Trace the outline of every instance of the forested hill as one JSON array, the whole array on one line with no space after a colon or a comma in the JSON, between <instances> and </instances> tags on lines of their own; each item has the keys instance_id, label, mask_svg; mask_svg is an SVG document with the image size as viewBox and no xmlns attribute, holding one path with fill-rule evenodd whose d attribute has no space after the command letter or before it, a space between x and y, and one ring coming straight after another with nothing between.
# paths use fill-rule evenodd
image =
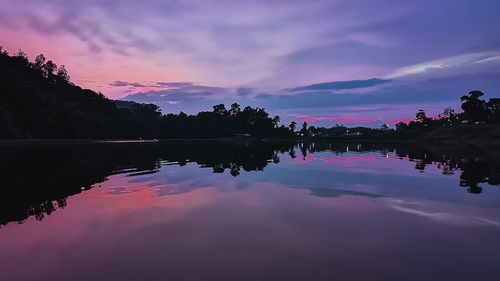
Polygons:
<instances>
[{"instance_id":1,"label":"forested hill","mask_svg":"<svg viewBox=\"0 0 500 281\"><path fill-rule=\"evenodd\" d=\"M20 52L11 57L3 51L0 55L0 86L0 138L126 138L140 136L153 136L155 125L127 109L117 109L113 101L108 99L101 94L81 88L71 83L64 66L57 67L51 60L46 62L44 56L40 54L34 62L30 63L24 53Z\"/></svg>"},{"instance_id":2,"label":"forested hill","mask_svg":"<svg viewBox=\"0 0 500 281\"><path fill-rule=\"evenodd\" d=\"M196 115L187 115L183 113L163 115L159 107L153 104L127 103L127 106L117 106L117 101L108 99L100 93L85 89L71 83L64 65L58 67L53 61L45 59L44 55L38 55L34 62L30 62L25 53L20 50L12 56L0 48L0 139L38 138L47 139L78 139L91 138L95 139L122 138L209 137L218 137L233 136L237 133L246 133L263 136L286 136L290 132L284 127L277 127L279 117L271 118L264 109L247 107L241 111L238 104L234 104L232 110L226 110L223 105L214 106L214 111L200 113Z\"/></svg>"}]
</instances>

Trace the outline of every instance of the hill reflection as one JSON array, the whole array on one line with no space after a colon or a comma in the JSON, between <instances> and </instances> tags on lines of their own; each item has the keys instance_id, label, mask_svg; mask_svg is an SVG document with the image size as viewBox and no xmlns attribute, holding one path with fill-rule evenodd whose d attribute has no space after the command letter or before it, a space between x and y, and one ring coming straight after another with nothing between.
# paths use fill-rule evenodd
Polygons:
<instances>
[{"instance_id":1,"label":"hill reflection","mask_svg":"<svg viewBox=\"0 0 500 281\"><path fill-rule=\"evenodd\" d=\"M170 142L158 144L112 144L37 146L8 146L0 147L0 168L3 175L3 184L0 198L0 225L15 221L22 222L32 215L39 221L54 211L66 207L68 197L97 186L112 175L125 173L129 176L134 176L157 173L165 165L183 166L189 163L195 163L202 168L211 168L215 174L227 171L235 178L244 172L255 171L263 171L270 163L279 164L280 157L305 159L310 155L320 152L328 152L338 158L345 154L356 153L371 153L404 161L415 161L415 169L424 172L428 166L433 165L440 169L443 175L461 174L458 186L466 187L468 192L478 194L482 192L481 184L500 185L499 154L481 150L446 147L429 147L397 144L354 144L305 142L295 143L282 143L264 142L254 143L242 142L238 143L228 142ZM326 189L313 191L312 195L322 196L336 191Z\"/></svg>"}]
</instances>

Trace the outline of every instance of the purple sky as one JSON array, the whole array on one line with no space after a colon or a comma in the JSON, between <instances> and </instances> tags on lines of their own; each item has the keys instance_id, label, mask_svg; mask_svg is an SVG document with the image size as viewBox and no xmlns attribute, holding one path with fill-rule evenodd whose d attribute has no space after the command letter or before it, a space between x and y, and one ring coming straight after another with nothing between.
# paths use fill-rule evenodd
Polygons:
<instances>
[{"instance_id":1,"label":"purple sky","mask_svg":"<svg viewBox=\"0 0 500 281\"><path fill-rule=\"evenodd\" d=\"M500 96L500 1L486 0L432 0L410 1L400 0L260 1L232 1L88 0L3 0L0 6L0 44L11 53L22 47L32 59L40 52L67 67L75 83L101 92L109 97L158 103L167 112L183 111L190 113L210 109L213 104L238 102L243 105L262 106L273 114L279 114L285 122L305 120L328 126L343 121L398 120L412 118L418 109L427 109L432 116L447 106L459 107L459 97L472 90L481 90L489 97Z\"/></svg>"}]
</instances>

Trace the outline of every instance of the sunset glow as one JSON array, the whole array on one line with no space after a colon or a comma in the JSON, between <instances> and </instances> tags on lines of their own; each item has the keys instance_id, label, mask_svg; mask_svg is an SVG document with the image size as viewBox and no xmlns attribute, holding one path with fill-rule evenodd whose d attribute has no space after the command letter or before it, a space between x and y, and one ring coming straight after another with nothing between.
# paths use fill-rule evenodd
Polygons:
<instances>
[{"instance_id":1,"label":"sunset glow","mask_svg":"<svg viewBox=\"0 0 500 281\"><path fill-rule=\"evenodd\" d=\"M499 92L500 47L494 38L498 38L498 1L389 1L385 0L367 1L287 1L140 1L40 1L30 0L22 1L4 0L0 8L0 43L10 54L22 48L32 60L39 52L67 67L73 81L78 85L101 92L110 98L152 102L160 105L165 113L182 111L190 113L211 109L212 104L235 102L264 107L273 114L281 114L283 123L298 119L292 115L309 115L305 122L365 123L396 122L391 120L410 120L418 109L425 108L432 116L441 112L443 103L451 104L459 111L458 97L472 90L480 89L489 97ZM167 85L180 82L195 86L191 89ZM350 116L344 113L346 107L350 108Z\"/></svg>"}]
</instances>

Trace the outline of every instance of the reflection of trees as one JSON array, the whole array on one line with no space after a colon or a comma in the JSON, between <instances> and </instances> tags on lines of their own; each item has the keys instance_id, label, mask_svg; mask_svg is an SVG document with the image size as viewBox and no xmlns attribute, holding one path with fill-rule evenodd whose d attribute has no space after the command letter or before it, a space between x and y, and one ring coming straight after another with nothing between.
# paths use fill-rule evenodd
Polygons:
<instances>
[{"instance_id":1,"label":"reflection of trees","mask_svg":"<svg viewBox=\"0 0 500 281\"><path fill-rule=\"evenodd\" d=\"M483 159L484 160L463 158L459 160L451 163L451 161L443 163L438 162L437 167L441 169L443 174L448 175L453 175L455 170L461 170L459 186L468 187L467 190L470 193L479 194L482 192L483 188L478 185L481 183L487 183L491 185L499 185L498 178L500 171L494 163L489 163Z\"/></svg>"},{"instance_id":2,"label":"reflection of trees","mask_svg":"<svg viewBox=\"0 0 500 281\"><path fill-rule=\"evenodd\" d=\"M5 175L0 195L0 226L10 221L23 221L33 215L37 220L41 220L55 211L66 206L66 198L92 188L96 184L105 181L107 176L124 172L134 175L138 175L157 172L161 166L161 161L166 161L172 164L183 166L190 162L196 162L202 167L211 167L214 173L223 173L227 168L232 176L239 176L242 171L261 171L270 163L279 163L278 151L289 151L291 144L267 144L263 143L258 145L245 143L200 142L172 143L164 144L109 144L74 146L56 146L36 147L32 146L18 147L0 147L0 168Z\"/></svg>"},{"instance_id":3,"label":"reflection of trees","mask_svg":"<svg viewBox=\"0 0 500 281\"><path fill-rule=\"evenodd\" d=\"M455 150L439 147L421 147L413 145L393 144L353 144L303 141L299 144L270 142L198 142L194 141L180 143L170 142L163 144L116 144L52 146L40 147L29 146L21 147L0 147L0 168L3 174L3 187L0 192L0 225L13 221L23 221L32 215L39 220L66 206L66 198L89 189L106 180L108 176L124 172L137 175L157 172L162 165L184 165L193 162L203 167L211 168L215 174L227 172L235 177L249 171L261 171L270 163L280 163L279 154L287 154L294 159L299 149L302 159L313 152L328 151L338 156L345 153L368 152L376 151L383 154L415 161L415 168L423 172L428 165L434 165L441 170L444 175L451 175L460 171L460 186L467 187L470 193L481 193L483 189L480 184L500 185L500 173L498 157L492 152L480 153L476 150L471 152L464 149Z\"/></svg>"},{"instance_id":4,"label":"reflection of trees","mask_svg":"<svg viewBox=\"0 0 500 281\"><path fill-rule=\"evenodd\" d=\"M418 160L420 161L417 161L415 165L415 169L420 170L418 171L423 172L425 169L426 163L422 160Z\"/></svg>"},{"instance_id":5,"label":"reflection of trees","mask_svg":"<svg viewBox=\"0 0 500 281\"><path fill-rule=\"evenodd\" d=\"M383 154L391 152L395 152L395 156L401 159L406 158L415 162L415 169L423 173L428 165L434 165L441 170L443 175L453 175L456 171L460 171L460 186L468 187L468 192L478 194L484 189L478 185L485 182L491 185L500 185L500 153L497 151L485 151L468 147L416 145L415 143L403 144L405 143L365 143L355 144L351 143L305 142L298 145L304 158L309 153L324 151L330 151L337 155L349 152L371 152L376 151Z\"/></svg>"},{"instance_id":6,"label":"reflection of trees","mask_svg":"<svg viewBox=\"0 0 500 281\"><path fill-rule=\"evenodd\" d=\"M462 159L462 163L461 168L462 172L460 176L460 186L468 187L468 192L478 194L482 192L482 187L478 186L479 183L485 183L494 184L490 182L490 178L494 179L496 174L494 169L490 167L483 161L476 159Z\"/></svg>"},{"instance_id":7,"label":"reflection of trees","mask_svg":"<svg viewBox=\"0 0 500 281\"><path fill-rule=\"evenodd\" d=\"M66 202L66 198L61 198L54 201L46 201L41 203L41 204L33 206L30 206L27 211L27 216L35 216L36 220L41 220L46 216L44 215L49 215L57 209L61 209L65 207L67 203Z\"/></svg>"},{"instance_id":8,"label":"reflection of trees","mask_svg":"<svg viewBox=\"0 0 500 281\"><path fill-rule=\"evenodd\" d=\"M399 157L407 157L416 163L414 168L423 172L427 165L434 165L441 170L444 175L453 175L456 171L460 171L460 186L467 187L467 192L475 194L480 194L483 189L479 184L484 183L491 185L500 185L500 170L498 158L500 158L497 151L483 151L479 149L470 150L462 148L424 147L409 147L399 146L396 150Z\"/></svg>"},{"instance_id":9,"label":"reflection of trees","mask_svg":"<svg viewBox=\"0 0 500 281\"><path fill-rule=\"evenodd\" d=\"M444 175L453 175L455 170L457 169L457 167L452 165L453 164L449 162L451 161L444 161L446 162L439 163L438 162L437 167L441 170Z\"/></svg>"},{"instance_id":10,"label":"reflection of trees","mask_svg":"<svg viewBox=\"0 0 500 281\"><path fill-rule=\"evenodd\" d=\"M289 155L292 159L296 158L296 154L293 146L290 148Z\"/></svg>"}]
</instances>

